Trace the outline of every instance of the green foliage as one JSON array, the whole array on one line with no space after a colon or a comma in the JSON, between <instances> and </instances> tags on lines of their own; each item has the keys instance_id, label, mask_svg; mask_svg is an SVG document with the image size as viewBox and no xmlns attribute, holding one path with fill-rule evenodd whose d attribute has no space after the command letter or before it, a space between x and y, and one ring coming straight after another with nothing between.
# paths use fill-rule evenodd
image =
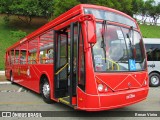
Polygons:
<instances>
[{"instance_id":1,"label":"green foliage","mask_svg":"<svg viewBox=\"0 0 160 120\"><path fill-rule=\"evenodd\" d=\"M54 0L54 15L55 19L56 17L70 9L76 5L80 4L81 3L76 0Z\"/></svg>"},{"instance_id":2,"label":"green foliage","mask_svg":"<svg viewBox=\"0 0 160 120\"><path fill-rule=\"evenodd\" d=\"M27 34L27 33L20 30L16 31L12 31L10 32L13 38L21 39L22 38L26 36Z\"/></svg>"},{"instance_id":3,"label":"green foliage","mask_svg":"<svg viewBox=\"0 0 160 120\"><path fill-rule=\"evenodd\" d=\"M160 12L160 3L157 5L154 0L148 0L144 1L143 5L141 7L140 11L137 12L143 16L142 22L145 24L146 19L143 19L147 16L153 18L153 21L149 23L152 24L156 25L157 23L158 18L159 20Z\"/></svg>"},{"instance_id":4,"label":"green foliage","mask_svg":"<svg viewBox=\"0 0 160 120\"><path fill-rule=\"evenodd\" d=\"M53 13L53 1L55 0L40 0L42 1L38 0L0 0L0 13L10 14L15 15L22 16L26 16L26 18L28 17L29 19L25 19L28 21L25 23L30 23L32 19L31 18L34 16L42 16L47 18L47 19L51 17Z\"/></svg>"},{"instance_id":5,"label":"green foliage","mask_svg":"<svg viewBox=\"0 0 160 120\"><path fill-rule=\"evenodd\" d=\"M0 13L12 14L11 13L11 11L9 7L11 4L12 6L13 0L0 0Z\"/></svg>"},{"instance_id":6,"label":"green foliage","mask_svg":"<svg viewBox=\"0 0 160 120\"><path fill-rule=\"evenodd\" d=\"M21 38L25 36L26 34L26 33L22 31L17 29L18 25L18 24L15 26L11 26L13 27L7 26L9 25L4 23L4 19L2 15L0 17L0 70L4 70L4 64L5 52L8 47L12 45L16 42ZM29 27L31 28L27 31L33 31L33 28Z\"/></svg>"},{"instance_id":7,"label":"green foliage","mask_svg":"<svg viewBox=\"0 0 160 120\"><path fill-rule=\"evenodd\" d=\"M133 14L136 14L141 12L144 5L144 1L142 0L132 0L132 10Z\"/></svg>"}]
</instances>

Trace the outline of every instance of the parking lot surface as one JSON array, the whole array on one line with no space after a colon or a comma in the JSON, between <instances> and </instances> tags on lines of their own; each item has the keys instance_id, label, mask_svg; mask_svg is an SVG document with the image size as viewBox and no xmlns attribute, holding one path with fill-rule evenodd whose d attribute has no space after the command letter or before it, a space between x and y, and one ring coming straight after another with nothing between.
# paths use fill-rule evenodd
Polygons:
<instances>
[{"instance_id":1,"label":"parking lot surface","mask_svg":"<svg viewBox=\"0 0 160 120\"><path fill-rule=\"evenodd\" d=\"M75 111L74 109L67 106L61 103L46 104L42 99L41 96L25 88L16 84L0 84L0 111L44 111ZM129 106L126 107L113 110L114 111L123 111L124 116L130 112L128 111L134 111L136 114L136 111L160 111L160 87L155 87L157 88L150 88L148 98L145 100L139 103ZM92 113L95 115L97 113L98 117L96 118L96 117L88 117L87 113L82 114L82 113L77 115L79 116L75 117L74 114L72 117L72 114L66 117L63 117L59 116L56 118L61 119L59 118L64 119L90 119L92 118L92 120L97 119L108 119L107 115L112 114L107 111L103 111L104 112L96 112ZM147 119L160 119L157 117L143 117L145 118L139 117L133 118L136 119L142 119L140 120ZM128 120L128 117L115 117L114 119L120 119L120 120L124 119ZM63 114L63 112L62 112L58 114ZM112 117L109 119L113 119L114 118ZM99 116L103 115L102 116L102 117Z\"/></svg>"}]
</instances>

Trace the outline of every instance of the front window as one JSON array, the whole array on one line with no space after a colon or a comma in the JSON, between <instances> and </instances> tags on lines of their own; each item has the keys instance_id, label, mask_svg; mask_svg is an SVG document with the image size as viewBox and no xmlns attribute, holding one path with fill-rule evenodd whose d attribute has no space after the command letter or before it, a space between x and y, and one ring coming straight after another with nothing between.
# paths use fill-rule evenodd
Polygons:
<instances>
[{"instance_id":1,"label":"front window","mask_svg":"<svg viewBox=\"0 0 160 120\"><path fill-rule=\"evenodd\" d=\"M143 48L144 49L142 41L140 34L132 29L125 28L117 26L97 23L96 25L97 29L97 43L94 45L92 50L93 54L94 65L95 71L99 72L116 71L135 71L144 70L146 65L145 57Z\"/></svg>"},{"instance_id":2,"label":"front window","mask_svg":"<svg viewBox=\"0 0 160 120\"><path fill-rule=\"evenodd\" d=\"M89 8L85 8L84 11L85 14L91 14L95 16L95 18L103 20L105 20L119 23L130 26L134 26L132 27L137 28L137 26L135 22L127 17L126 17L123 15L118 14L114 12L104 10L98 9Z\"/></svg>"}]
</instances>

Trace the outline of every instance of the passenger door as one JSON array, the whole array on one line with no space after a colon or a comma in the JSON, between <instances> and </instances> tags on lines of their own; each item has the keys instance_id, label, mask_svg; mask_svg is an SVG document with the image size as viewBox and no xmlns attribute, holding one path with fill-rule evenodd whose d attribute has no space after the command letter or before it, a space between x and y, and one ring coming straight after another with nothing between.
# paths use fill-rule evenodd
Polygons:
<instances>
[{"instance_id":1,"label":"passenger door","mask_svg":"<svg viewBox=\"0 0 160 120\"><path fill-rule=\"evenodd\" d=\"M59 31L55 31L54 47L55 55L54 62L55 60L54 72L55 70L54 77L54 82L55 86L54 84L55 90L54 95L56 98L65 97L68 89L68 34L67 32Z\"/></svg>"},{"instance_id":2,"label":"passenger door","mask_svg":"<svg viewBox=\"0 0 160 120\"><path fill-rule=\"evenodd\" d=\"M55 31L54 35L55 37L55 44L54 42L55 48L54 46L55 55L54 62L55 60L54 72L55 70L54 77L54 88L55 86L54 97L56 98L60 98L64 100L62 101L67 101L64 103L72 104L72 97L75 97L76 95L76 89L78 76L77 72L78 66L78 28L77 23L71 23L68 27L59 31Z\"/></svg>"}]
</instances>

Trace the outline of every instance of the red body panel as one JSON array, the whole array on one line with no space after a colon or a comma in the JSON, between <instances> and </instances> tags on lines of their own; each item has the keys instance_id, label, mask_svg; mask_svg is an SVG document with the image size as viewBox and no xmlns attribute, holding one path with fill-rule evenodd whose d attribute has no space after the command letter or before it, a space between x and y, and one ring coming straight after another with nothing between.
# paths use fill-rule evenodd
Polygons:
<instances>
[{"instance_id":1,"label":"red body panel","mask_svg":"<svg viewBox=\"0 0 160 120\"><path fill-rule=\"evenodd\" d=\"M40 92L39 90L40 78L43 74L46 75L49 80L51 87L53 87L53 64L46 64L44 65L40 64L42 65L36 64L38 65L34 64L36 65L13 65L11 70L9 71L12 71L14 76L13 75L14 79L14 82L22 85L38 93ZM29 69L30 71L30 75L27 75L27 70ZM6 76L9 80L9 76L10 77L8 73L9 73L8 71Z\"/></svg>"},{"instance_id":2,"label":"red body panel","mask_svg":"<svg viewBox=\"0 0 160 120\"><path fill-rule=\"evenodd\" d=\"M136 73L132 72L134 73L122 73L124 74L120 73L101 73L97 74L99 73L96 74L96 78L102 81L113 91L127 90L128 89L141 88L143 85L145 80L146 82L148 79L148 73L144 72L134 72Z\"/></svg>"}]
</instances>

